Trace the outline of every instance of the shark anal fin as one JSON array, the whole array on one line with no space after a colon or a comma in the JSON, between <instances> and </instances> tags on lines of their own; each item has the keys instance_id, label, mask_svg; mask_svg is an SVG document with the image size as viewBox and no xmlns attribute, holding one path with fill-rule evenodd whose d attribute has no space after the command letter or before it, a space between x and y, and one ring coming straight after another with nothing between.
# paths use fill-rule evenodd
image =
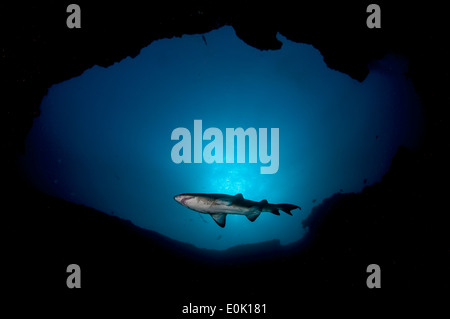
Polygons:
<instances>
[{"instance_id":1,"label":"shark anal fin","mask_svg":"<svg viewBox=\"0 0 450 319\"><path fill-rule=\"evenodd\" d=\"M270 211L272 214L279 215L280 215L279 210L277 209L273 209Z\"/></svg>"},{"instance_id":2,"label":"shark anal fin","mask_svg":"<svg viewBox=\"0 0 450 319\"><path fill-rule=\"evenodd\" d=\"M290 215L292 215L291 211L298 208L298 209L302 209L299 206L290 204L279 204L275 206L277 207L276 208L283 211L284 212Z\"/></svg>"},{"instance_id":3,"label":"shark anal fin","mask_svg":"<svg viewBox=\"0 0 450 319\"><path fill-rule=\"evenodd\" d=\"M218 225L223 228L224 226L225 228L226 218L226 214L222 213L213 213L215 214L210 214L211 216Z\"/></svg>"}]
</instances>

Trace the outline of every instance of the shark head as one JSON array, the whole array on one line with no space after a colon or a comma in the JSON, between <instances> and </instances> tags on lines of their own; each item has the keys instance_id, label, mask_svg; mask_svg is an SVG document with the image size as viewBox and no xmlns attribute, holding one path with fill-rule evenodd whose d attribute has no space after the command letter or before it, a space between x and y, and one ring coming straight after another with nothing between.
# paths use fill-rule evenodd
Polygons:
<instances>
[{"instance_id":1,"label":"shark head","mask_svg":"<svg viewBox=\"0 0 450 319\"><path fill-rule=\"evenodd\" d=\"M174 195L174 200L178 202L179 203L184 206L189 207L188 201L194 198L195 197L189 194L180 194L175 196Z\"/></svg>"},{"instance_id":2,"label":"shark head","mask_svg":"<svg viewBox=\"0 0 450 319\"><path fill-rule=\"evenodd\" d=\"M188 208L195 211L203 213L210 213L209 210L214 203L216 199L212 197L207 194L193 193L184 193L179 195L174 196L175 201Z\"/></svg>"}]
</instances>

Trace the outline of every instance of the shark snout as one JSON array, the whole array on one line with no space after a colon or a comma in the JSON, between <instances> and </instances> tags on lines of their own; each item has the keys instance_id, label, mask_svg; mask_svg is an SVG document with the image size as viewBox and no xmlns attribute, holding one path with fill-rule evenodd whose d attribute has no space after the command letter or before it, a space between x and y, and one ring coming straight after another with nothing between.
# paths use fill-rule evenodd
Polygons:
<instances>
[{"instance_id":1,"label":"shark snout","mask_svg":"<svg viewBox=\"0 0 450 319\"><path fill-rule=\"evenodd\" d=\"M181 205L186 206L186 201L194 197L192 196L190 196L185 194L182 194L174 196L174 200L181 204Z\"/></svg>"},{"instance_id":2,"label":"shark snout","mask_svg":"<svg viewBox=\"0 0 450 319\"><path fill-rule=\"evenodd\" d=\"M175 197L174 195L174 200L178 202L179 203L180 203L182 199L182 195L176 195Z\"/></svg>"}]
</instances>

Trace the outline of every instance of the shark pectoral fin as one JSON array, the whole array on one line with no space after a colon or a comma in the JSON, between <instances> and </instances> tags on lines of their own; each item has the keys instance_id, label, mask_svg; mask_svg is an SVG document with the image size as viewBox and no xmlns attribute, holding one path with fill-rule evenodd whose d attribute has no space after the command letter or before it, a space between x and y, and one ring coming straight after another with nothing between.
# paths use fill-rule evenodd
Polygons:
<instances>
[{"instance_id":1,"label":"shark pectoral fin","mask_svg":"<svg viewBox=\"0 0 450 319\"><path fill-rule=\"evenodd\" d=\"M258 216L259 216L261 212L262 211L257 208L259 207L253 206L250 211L246 214L246 216L251 222L255 221Z\"/></svg>"},{"instance_id":2,"label":"shark pectoral fin","mask_svg":"<svg viewBox=\"0 0 450 319\"><path fill-rule=\"evenodd\" d=\"M222 213L217 213L213 214L210 214L211 216L218 225L223 228L224 226L225 228L226 218L226 214Z\"/></svg>"}]
</instances>

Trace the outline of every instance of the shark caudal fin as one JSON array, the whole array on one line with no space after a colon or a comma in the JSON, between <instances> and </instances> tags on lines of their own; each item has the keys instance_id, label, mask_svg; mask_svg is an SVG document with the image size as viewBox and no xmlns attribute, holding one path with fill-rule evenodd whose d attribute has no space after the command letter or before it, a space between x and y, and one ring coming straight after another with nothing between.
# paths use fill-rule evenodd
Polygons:
<instances>
[{"instance_id":1,"label":"shark caudal fin","mask_svg":"<svg viewBox=\"0 0 450 319\"><path fill-rule=\"evenodd\" d=\"M298 208L299 209L301 209L302 208L296 205L288 204L278 204L273 206L277 207L276 208L276 212L271 211L273 212L272 213L279 215L278 209L279 210L280 210L292 216L292 215L291 211Z\"/></svg>"}]
</instances>

